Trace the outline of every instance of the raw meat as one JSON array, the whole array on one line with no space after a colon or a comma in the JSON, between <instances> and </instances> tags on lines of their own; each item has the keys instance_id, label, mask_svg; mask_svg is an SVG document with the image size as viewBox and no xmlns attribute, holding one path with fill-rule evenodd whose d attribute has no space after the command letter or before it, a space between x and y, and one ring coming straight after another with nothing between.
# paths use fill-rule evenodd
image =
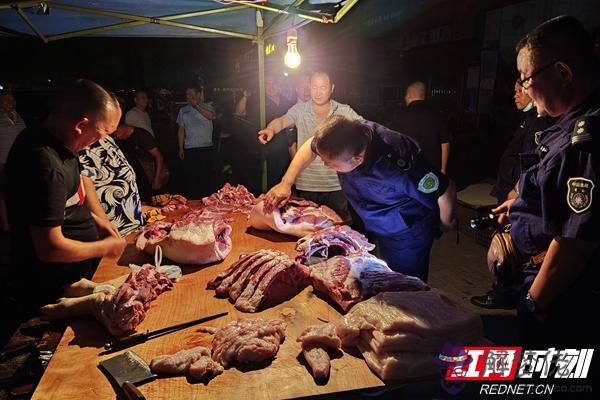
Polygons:
<instances>
[{"instance_id":1,"label":"raw meat","mask_svg":"<svg viewBox=\"0 0 600 400\"><path fill-rule=\"evenodd\" d=\"M361 253L367 253L375 248L375 245L369 243L366 237L360 233L353 230L346 225L339 225L328 227L307 235L297 241L296 248L299 254L296 259L303 264L308 265L321 262L333 256L342 255L346 256Z\"/></svg>"},{"instance_id":2,"label":"raw meat","mask_svg":"<svg viewBox=\"0 0 600 400\"><path fill-rule=\"evenodd\" d=\"M313 325L306 328L297 339L297 341L302 343L302 346L317 345L334 349L337 349L341 347L341 341L336 332L336 325L330 323L326 323L328 324Z\"/></svg>"},{"instance_id":3,"label":"raw meat","mask_svg":"<svg viewBox=\"0 0 600 400\"><path fill-rule=\"evenodd\" d=\"M330 369L330 358L326 348L337 349L341 347L341 342L336 333L336 328L334 324L328 323L329 324L313 325L306 328L296 340L302 343L303 356L311 368L313 377L317 380L324 380L328 378Z\"/></svg>"},{"instance_id":4,"label":"raw meat","mask_svg":"<svg viewBox=\"0 0 600 400\"><path fill-rule=\"evenodd\" d=\"M110 332L115 335L120 335L134 330L144 319L152 301L156 299L159 295L173 286L173 282L164 274L156 271L155 267L149 264L146 264L136 271L132 271L123 285L119 288L118 292L102 305L101 312L101 320Z\"/></svg>"},{"instance_id":5,"label":"raw meat","mask_svg":"<svg viewBox=\"0 0 600 400\"><path fill-rule=\"evenodd\" d=\"M249 224L253 227L259 230L274 230L278 232L298 237L302 237L310 233L332 226L342 224L343 221L333 210L326 206L320 206L315 203L306 200L296 199L291 199L283 206L274 210L270 214L265 214L264 209L264 203L262 200L257 203L252 210L249 217Z\"/></svg>"},{"instance_id":6,"label":"raw meat","mask_svg":"<svg viewBox=\"0 0 600 400\"><path fill-rule=\"evenodd\" d=\"M224 214L229 214L235 212L240 212L249 215L253 207L257 200L253 194L251 193L242 185L233 186L228 183L226 183L221 189L209 196L202 199L202 202L208 210Z\"/></svg>"},{"instance_id":7,"label":"raw meat","mask_svg":"<svg viewBox=\"0 0 600 400\"><path fill-rule=\"evenodd\" d=\"M223 366L213 360L209 357L203 357L191 364L188 370L188 375L192 378L199 380L207 380L223 372L224 370Z\"/></svg>"},{"instance_id":8,"label":"raw meat","mask_svg":"<svg viewBox=\"0 0 600 400\"><path fill-rule=\"evenodd\" d=\"M378 293L388 291L409 291L428 290L429 287L418 278L402 274L391 270L384 261L368 254L355 254L350 256L336 256L326 261L307 267L303 266L312 279L312 284L314 288L326 294L339 305L345 311L349 310L353 305Z\"/></svg>"},{"instance_id":9,"label":"raw meat","mask_svg":"<svg viewBox=\"0 0 600 400\"><path fill-rule=\"evenodd\" d=\"M344 346L356 346L363 331L378 331L388 336L378 335L378 339L383 342L382 348L393 348L392 342L385 344L385 340L395 339L402 343L407 339L393 338L398 333L407 333L426 338L428 346L438 343L438 352L445 342L460 342L466 344L479 339L483 331L480 316L463 307L444 293L436 289L428 291L410 292L390 292L382 293L358 304L346 315L342 319L337 327L337 334L341 339Z\"/></svg>"},{"instance_id":10,"label":"raw meat","mask_svg":"<svg viewBox=\"0 0 600 400\"><path fill-rule=\"evenodd\" d=\"M395 332L387 334L378 330L362 330L360 336L361 340L367 344L377 353L388 351L414 351L415 348L425 352L439 352L447 340L442 337L428 336L422 336L418 334L407 332ZM481 327L476 322L462 331L456 332L452 337L452 341L456 343L470 343L476 338L481 337Z\"/></svg>"},{"instance_id":11,"label":"raw meat","mask_svg":"<svg viewBox=\"0 0 600 400\"><path fill-rule=\"evenodd\" d=\"M313 376L316 381L321 381L325 380L329 377L331 364L329 355L324 347L316 345L307 345L305 348L303 345L303 355L306 361L310 367Z\"/></svg>"},{"instance_id":12,"label":"raw meat","mask_svg":"<svg viewBox=\"0 0 600 400\"><path fill-rule=\"evenodd\" d=\"M422 377L427 377L438 373L441 368L436 362L436 358L437 354L424 352L385 352L377 354L364 342L358 341L358 348L361 352L369 368L379 376L383 381L404 380Z\"/></svg>"},{"instance_id":13,"label":"raw meat","mask_svg":"<svg viewBox=\"0 0 600 400\"><path fill-rule=\"evenodd\" d=\"M227 296L234 302L237 309L246 312L256 312L263 304L273 304L286 299L302 290L307 283L305 272L298 264L283 252L265 249L242 256L227 269L221 272L207 284L207 288L214 289L218 296Z\"/></svg>"},{"instance_id":14,"label":"raw meat","mask_svg":"<svg viewBox=\"0 0 600 400\"><path fill-rule=\"evenodd\" d=\"M161 222L157 222L150 226L143 228L136 242L136 247L148 253L153 254L158 243L162 247L164 256L178 263L185 264L205 264L222 260L229 254L232 246L230 235L232 228L223 219L213 213L202 210L195 210L190 212L173 224Z\"/></svg>"},{"instance_id":15,"label":"raw meat","mask_svg":"<svg viewBox=\"0 0 600 400\"><path fill-rule=\"evenodd\" d=\"M215 335L212 341L212 358L226 368L235 363L251 363L265 361L274 358L285 335L286 324L280 320L265 320L258 318L253 319L241 319L229 323L222 327Z\"/></svg>"},{"instance_id":16,"label":"raw meat","mask_svg":"<svg viewBox=\"0 0 600 400\"><path fill-rule=\"evenodd\" d=\"M199 346L190 349L182 350L172 355L164 355L156 357L151 361L150 366L151 370L155 373L164 374L187 374L194 379L203 380L209 379L223 372L223 367L211 358L211 350L205 347Z\"/></svg>"},{"instance_id":17,"label":"raw meat","mask_svg":"<svg viewBox=\"0 0 600 400\"><path fill-rule=\"evenodd\" d=\"M150 365L151 370L155 373L164 374L186 374L190 366L190 365L204 357L211 358L211 350L203 346L199 346L189 349L181 350L171 355L164 355L158 356L152 359Z\"/></svg>"}]
</instances>

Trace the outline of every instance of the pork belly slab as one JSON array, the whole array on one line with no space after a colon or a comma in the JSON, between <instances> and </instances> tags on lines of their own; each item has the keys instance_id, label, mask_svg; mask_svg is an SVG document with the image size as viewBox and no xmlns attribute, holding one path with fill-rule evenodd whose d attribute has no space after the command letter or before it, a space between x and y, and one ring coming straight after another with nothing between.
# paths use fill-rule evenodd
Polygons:
<instances>
[{"instance_id":1,"label":"pork belly slab","mask_svg":"<svg viewBox=\"0 0 600 400\"><path fill-rule=\"evenodd\" d=\"M356 305L348 314L343 317L337 327L337 334L341 339L344 346L356 346L363 331L381 332L388 337L379 335L379 340L400 339L393 336L399 333L411 334L413 339L418 336L426 339L430 346L439 345L439 350L445 342L460 342L466 343L480 339L483 332L480 316L463 307L456 301L440 290L433 289L428 291L408 292L384 292Z\"/></svg>"}]
</instances>

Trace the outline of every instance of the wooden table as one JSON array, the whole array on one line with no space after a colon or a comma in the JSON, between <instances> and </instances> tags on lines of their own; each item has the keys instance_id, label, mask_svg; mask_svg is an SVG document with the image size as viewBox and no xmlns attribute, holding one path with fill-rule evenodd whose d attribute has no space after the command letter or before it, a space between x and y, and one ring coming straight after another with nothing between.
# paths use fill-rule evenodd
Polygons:
<instances>
[{"instance_id":1,"label":"wooden table","mask_svg":"<svg viewBox=\"0 0 600 400\"><path fill-rule=\"evenodd\" d=\"M358 353L351 354L344 352L342 356L332 360L331 376L327 384L317 385L302 361L300 344L295 339L307 325L320 323L320 319L336 322L341 314L324 300L313 293L311 286L290 300L261 312L250 314L240 312L226 299L214 298L214 291L205 289L206 283L218 272L226 268L243 253L269 248L280 250L294 257L295 238L271 232L259 232L247 228L246 216L236 214L232 232L233 250L223 262L205 267L183 267L184 276L170 291L163 294L156 300L143 323L138 327L138 331L152 330L219 312L228 311L229 315L207 323L205 325L219 327L230 321L240 318L260 317L265 319L280 318L287 321L286 337L274 361L265 368L243 372L235 368L228 369L208 383L191 383L183 376L156 379L139 387L148 399L281 399L384 386L383 382L371 372ZM103 344L111 338L106 330L95 320L86 317L71 321L57 349L34 394L33 399L115 399L115 389L98 367L98 363L119 353L103 355ZM195 332L196 326L149 341L131 348L148 362L157 355L168 354L197 345L210 347L211 335ZM93 279L99 282L130 272L128 268L117 266L116 260L103 260ZM130 243L119 264L151 262L152 257L136 250L132 238L128 238Z\"/></svg>"}]
</instances>

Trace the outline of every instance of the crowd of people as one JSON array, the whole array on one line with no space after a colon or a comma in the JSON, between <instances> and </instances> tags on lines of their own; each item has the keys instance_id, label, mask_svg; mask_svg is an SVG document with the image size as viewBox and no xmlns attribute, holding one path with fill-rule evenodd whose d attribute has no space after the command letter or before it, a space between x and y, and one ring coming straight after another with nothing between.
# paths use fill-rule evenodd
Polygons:
<instances>
[{"instance_id":1,"label":"crowd of people","mask_svg":"<svg viewBox=\"0 0 600 400\"><path fill-rule=\"evenodd\" d=\"M277 78L269 75L265 82L267 126L260 126L257 95L246 90L233 109L232 118L219 124L219 136L214 135L218 110L205 99L203 88L189 87L186 91L186 104L177 111L165 92L159 96L162 119L149 118L147 93L138 90L133 97L134 106L124 114L116 95L90 80L77 80L59 91L51 113L42 125L27 127L15 110L15 97L9 92L0 93L0 166L2 177L0 212L4 230L11 230L15 269L28 286L24 303L34 308L57 299L64 285L83 277L90 278L101 256L120 256L126 245L122 237L144 223L140 204L161 191L176 174L160 148L159 131L175 122L176 156L180 160L184 194L196 200L213 192L216 173L229 172L229 178L257 193L261 191L262 167L266 160L266 211L285 203L292 194L331 207L347 222L376 240L379 256L397 271L427 280L430 253L434 239L454 227L455 185L447 175L450 146L449 131L442 117L426 101L427 89L423 82L415 81L406 87L405 108L380 123L363 119L351 106L333 100L335 85L329 72L319 70L298 79L292 102L282 96ZM482 307L497 305L502 294L511 293L511 304L517 308L524 344L589 344L598 341L597 329L587 325L587 305L598 304L597 263L600 259L594 215L600 216L594 194L598 185L598 147L593 137L599 126L600 88L598 59L589 35L578 20L571 17L557 17L542 24L524 37L515 49L519 78L515 83L515 104L523 113L523 121L503 154L492 194L497 198L501 224L510 223L509 235L521 264L535 258L526 274L517 267L511 285L500 285L477 301Z\"/></svg>"}]
</instances>

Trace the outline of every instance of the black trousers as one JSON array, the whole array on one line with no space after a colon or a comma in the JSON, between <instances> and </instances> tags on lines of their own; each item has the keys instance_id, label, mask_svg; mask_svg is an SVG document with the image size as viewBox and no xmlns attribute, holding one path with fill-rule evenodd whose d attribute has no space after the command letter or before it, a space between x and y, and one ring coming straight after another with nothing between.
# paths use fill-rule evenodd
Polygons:
<instances>
[{"instance_id":1,"label":"black trousers","mask_svg":"<svg viewBox=\"0 0 600 400\"><path fill-rule=\"evenodd\" d=\"M183 164L186 184L186 196L190 199L200 199L212 193L212 182L215 152L214 146L208 147L185 149Z\"/></svg>"}]
</instances>

